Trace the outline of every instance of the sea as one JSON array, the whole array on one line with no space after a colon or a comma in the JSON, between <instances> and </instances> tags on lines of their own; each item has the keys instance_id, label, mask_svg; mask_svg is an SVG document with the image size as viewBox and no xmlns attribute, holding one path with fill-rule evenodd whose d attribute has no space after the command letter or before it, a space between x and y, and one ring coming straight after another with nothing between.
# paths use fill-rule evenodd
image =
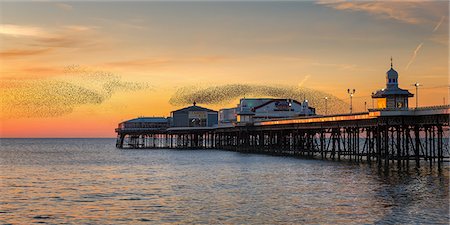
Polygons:
<instances>
[{"instance_id":1,"label":"sea","mask_svg":"<svg viewBox=\"0 0 450 225\"><path fill-rule=\"evenodd\" d=\"M442 170L425 166L419 169L398 170L394 168L384 171L373 165L299 158L240 153L221 150L172 150L168 149L148 150L124 150L115 148L115 139L0 139L0 224L238 224L449 224L449 164L445 164Z\"/></svg>"}]
</instances>

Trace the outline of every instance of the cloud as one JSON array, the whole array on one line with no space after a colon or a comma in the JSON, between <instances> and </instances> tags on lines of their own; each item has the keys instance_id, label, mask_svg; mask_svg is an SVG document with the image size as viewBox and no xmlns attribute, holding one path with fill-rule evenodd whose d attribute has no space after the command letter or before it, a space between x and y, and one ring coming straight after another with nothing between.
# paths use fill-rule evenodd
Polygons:
<instances>
[{"instance_id":1,"label":"cloud","mask_svg":"<svg viewBox=\"0 0 450 225\"><path fill-rule=\"evenodd\" d=\"M17 37L23 36L34 37L38 37L42 38L45 37L49 37L50 35L41 28L40 27L32 26L28 26L9 24L1 24L0 27L0 34L5 35L7 35Z\"/></svg>"},{"instance_id":2,"label":"cloud","mask_svg":"<svg viewBox=\"0 0 450 225\"><path fill-rule=\"evenodd\" d=\"M65 11L72 11L73 7L72 5L65 3L55 3L55 5L56 7Z\"/></svg>"},{"instance_id":3,"label":"cloud","mask_svg":"<svg viewBox=\"0 0 450 225\"><path fill-rule=\"evenodd\" d=\"M43 79L24 79L20 80L10 79L2 79L0 90L0 98L2 105L2 116L7 118L54 117L61 116L72 112L78 106L89 104L93 105L97 105L101 104L115 94L119 92L124 92L142 90L151 88L149 84L128 81L124 81L120 76L104 71L94 70L77 66L70 66L65 69L65 73L61 76Z\"/></svg>"},{"instance_id":4,"label":"cloud","mask_svg":"<svg viewBox=\"0 0 450 225\"><path fill-rule=\"evenodd\" d=\"M0 24L0 35L13 37L21 40L21 42L29 46L52 47L59 47L70 48L83 47L105 43L100 41L98 35L95 31L96 27L80 25L70 25L47 28L37 26L6 24Z\"/></svg>"},{"instance_id":5,"label":"cloud","mask_svg":"<svg viewBox=\"0 0 450 225\"><path fill-rule=\"evenodd\" d=\"M423 45L423 42L421 43L416 47L410 60L405 68L405 70L408 70L409 66L412 64L416 57L419 51Z\"/></svg>"},{"instance_id":6,"label":"cloud","mask_svg":"<svg viewBox=\"0 0 450 225\"><path fill-rule=\"evenodd\" d=\"M69 25L62 27L65 28L65 29L78 32L91 31L97 28L98 27L91 26L75 25Z\"/></svg>"},{"instance_id":7,"label":"cloud","mask_svg":"<svg viewBox=\"0 0 450 225\"><path fill-rule=\"evenodd\" d=\"M48 48L44 49L14 49L3 51L0 52L0 57L1 59L14 58L27 56L31 56L40 55L48 53L48 52L52 50Z\"/></svg>"},{"instance_id":8,"label":"cloud","mask_svg":"<svg viewBox=\"0 0 450 225\"><path fill-rule=\"evenodd\" d=\"M138 18L122 19L118 20L106 18L93 17L92 19L104 24L106 24L106 26L111 26L123 28L128 29L144 30L148 29L148 24L144 22L146 21L143 19Z\"/></svg>"},{"instance_id":9,"label":"cloud","mask_svg":"<svg viewBox=\"0 0 450 225\"><path fill-rule=\"evenodd\" d=\"M441 13L447 13L448 3L444 2L422 1L350 1L336 1L320 0L315 3L326 6L338 10L359 11L368 13L382 19L391 19L410 24L416 24L433 21L432 16L433 18L438 10Z\"/></svg>"},{"instance_id":10,"label":"cloud","mask_svg":"<svg viewBox=\"0 0 450 225\"><path fill-rule=\"evenodd\" d=\"M44 38L35 39L33 43L29 44L33 46L48 47L57 47L70 48L81 47L87 45L87 43L90 43L88 39L83 38L76 36L66 35L63 35L59 36Z\"/></svg>"},{"instance_id":11,"label":"cloud","mask_svg":"<svg viewBox=\"0 0 450 225\"><path fill-rule=\"evenodd\" d=\"M190 56L188 57L159 57L139 59L119 61L110 62L102 64L101 66L122 68L123 67L156 67L170 65L178 64L193 63L212 63L221 62L227 58L220 56Z\"/></svg>"},{"instance_id":12,"label":"cloud","mask_svg":"<svg viewBox=\"0 0 450 225\"><path fill-rule=\"evenodd\" d=\"M448 33L444 33L438 34L439 33L435 33L428 39L436 43L443 45L448 46L449 42L449 38Z\"/></svg>"},{"instance_id":13,"label":"cloud","mask_svg":"<svg viewBox=\"0 0 450 225\"><path fill-rule=\"evenodd\" d=\"M344 64L328 63L312 63L313 66L328 67L334 67L338 69L345 70L352 70L356 68L356 65L354 64Z\"/></svg>"},{"instance_id":14,"label":"cloud","mask_svg":"<svg viewBox=\"0 0 450 225\"><path fill-rule=\"evenodd\" d=\"M35 78L41 78L53 76L57 76L63 74L65 71L65 69L60 67L42 66L26 66L28 67L20 68L20 73L26 75L26 76L21 78L25 79L30 78L30 74L31 75ZM19 78L18 74L14 74L14 77L18 79Z\"/></svg>"},{"instance_id":15,"label":"cloud","mask_svg":"<svg viewBox=\"0 0 450 225\"><path fill-rule=\"evenodd\" d=\"M212 86L204 88L193 86L180 87L171 98L169 102L170 104L179 106L188 105L195 101L199 104L216 105L222 106L234 102L243 97L264 97L287 98L299 100L303 100L305 98L309 100L310 106L315 107L318 113L324 113L325 109L323 97L329 97L328 106L329 110L335 113L342 113L346 112L348 104L331 94L316 90L302 87L273 85L240 84L227 84L229 85Z\"/></svg>"},{"instance_id":16,"label":"cloud","mask_svg":"<svg viewBox=\"0 0 450 225\"><path fill-rule=\"evenodd\" d=\"M168 64L173 62L173 60L166 58L151 58L147 59L138 59L132 60L116 61L103 64L103 66L112 67L139 67L156 66L160 66Z\"/></svg>"}]
</instances>

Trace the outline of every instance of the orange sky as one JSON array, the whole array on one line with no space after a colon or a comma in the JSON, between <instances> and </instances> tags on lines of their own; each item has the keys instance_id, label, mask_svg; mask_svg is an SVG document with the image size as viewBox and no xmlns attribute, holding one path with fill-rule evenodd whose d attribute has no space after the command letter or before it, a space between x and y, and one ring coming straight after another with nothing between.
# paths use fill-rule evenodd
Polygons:
<instances>
[{"instance_id":1,"label":"orange sky","mask_svg":"<svg viewBox=\"0 0 450 225\"><path fill-rule=\"evenodd\" d=\"M138 116L168 116L170 111L185 106L168 103L181 88L193 87L198 89L229 84L240 84L297 87L305 87L323 92L348 102L347 88L356 88L353 111L364 111L364 102L371 106L370 92L383 88L390 57L394 57L394 67L399 73L400 87L415 92L411 84L421 82L420 106L448 103L448 17L448 2L411 1L379 2L302 1L298 2L113 2L0 2L0 78L1 118L0 137L114 137L114 129L118 122ZM202 105L216 109L234 106L237 100L230 103ZM322 110L323 105L317 103L312 106ZM411 98L409 106L414 106L415 99Z\"/></svg>"}]
</instances>

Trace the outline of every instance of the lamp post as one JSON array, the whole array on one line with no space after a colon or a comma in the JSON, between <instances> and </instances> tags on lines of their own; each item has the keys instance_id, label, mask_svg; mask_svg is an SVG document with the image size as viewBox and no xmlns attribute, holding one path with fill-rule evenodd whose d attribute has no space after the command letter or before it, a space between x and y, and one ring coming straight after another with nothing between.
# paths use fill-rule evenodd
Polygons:
<instances>
[{"instance_id":1,"label":"lamp post","mask_svg":"<svg viewBox=\"0 0 450 225\"><path fill-rule=\"evenodd\" d=\"M421 86L423 85L417 82L413 85L416 87L416 108L418 108L418 99L419 95L418 94L418 90L419 86Z\"/></svg>"},{"instance_id":2,"label":"lamp post","mask_svg":"<svg viewBox=\"0 0 450 225\"><path fill-rule=\"evenodd\" d=\"M352 98L356 90L354 89L350 90L349 88L347 91L350 97L350 115L352 112Z\"/></svg>"},{"instance_id":3,"label":"lamp post","mask_svg":"<svg viewBox=\"0 0 450 225\"><path fill-rule=\"evenodd\" d=\"M325 101L325 115L329 114L327 112L327 105L328 97L324 97Z\"/></svg>"},{"instance_id":4,"label":"lamp post","mask_svg":"<svg viewBox=\"0 0 450 225\"><path fill-rule=\"evenodd\" d=\"M373 96L375 93L376 92L372 92L372 109L374 109L374 100Z\"/></svg>"},{"instance_id":5,"label":"lamp post","mask_svg":"<svg viewBox=\"0 0 450 225\"><path fill-rule=\"evenodd\" d=\"M367 111L367 102L365 101L364 103L365 107L365 111Z\"/></svg>"}]
</instances>

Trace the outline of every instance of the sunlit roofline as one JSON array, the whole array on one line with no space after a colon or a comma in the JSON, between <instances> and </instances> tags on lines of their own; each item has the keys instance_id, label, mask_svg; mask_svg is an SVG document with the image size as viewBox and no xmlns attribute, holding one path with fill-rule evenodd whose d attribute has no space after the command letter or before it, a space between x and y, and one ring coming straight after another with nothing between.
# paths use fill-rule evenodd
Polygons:
<instances>
[{"instance_id":1,"label":"sunlit roofline","mask_svg":"<svg viewBox=\"0 0 450 225\"><path fill-rule=\"evenodd\" d=\"M276 120L266 121L255 122L254 124L255 126L268 125L291 124L300 123L308 123L325 122L338 121L353 120L372 119L377 117L380 116L380 112L361 112L363 113L344 114L340 114L321 116L313 116L301 117L286 119L280 119Z\"/></svg>"}]
</instances>

